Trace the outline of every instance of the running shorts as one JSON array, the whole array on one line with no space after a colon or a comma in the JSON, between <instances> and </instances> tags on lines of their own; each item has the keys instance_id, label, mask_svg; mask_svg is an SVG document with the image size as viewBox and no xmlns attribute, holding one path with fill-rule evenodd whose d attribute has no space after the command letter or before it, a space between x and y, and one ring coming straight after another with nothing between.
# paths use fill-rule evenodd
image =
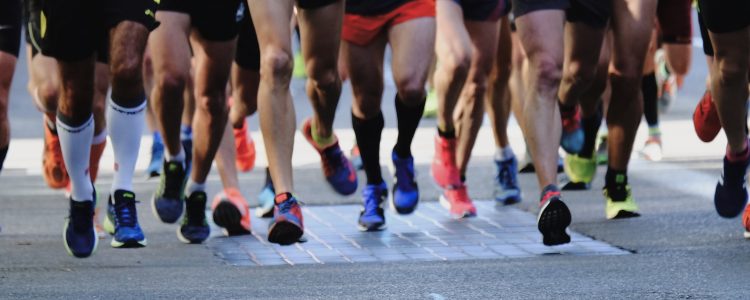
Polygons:
<instances>
[{"instance_id":1,"label":"running shorts","mask_svg":"<svg viewBox=\"0 0 750 300\"><path fill-rule=\"evenodd\" d=\"M750 25L750 0L699 0L700 10L707 29L712 32L717 33L727 33L736 31L745 28Z\"/></svg>"},{"instance_id":2,"label":"running shorts","mask_svg":"<svg viewBox=\"0 0 750 300\"><path fill-rule=\"evenodd\" d=\"M703 50L705 55L713 57L714 55L714 50L708 33L708 29L706 28L704 20L701 12L699 9L698 14L698 21L702 39L703 43Z\"/></svg>"},{"instance_id":3,"label":"running shorts","mask_svg":"<svg viewBox=\"0 0 750 300\"><path fill-rule=\"evenodd\" d=\"M341 0L297 0L297 6L301 9L314 9L323 7L337 2ZM274 0L266 0L269 1L276 1Z\"/></svg>"},{"instance_id":4,"label":"running shorts","mask_svg":"<svg viewBox=\"0 0 750 300\"><path fill-rule=\"evenodd\" d=\"M149 30L153 30L159 24L153 19L158 4L153 0L44 0L41 7L40 24L41 49L43 54L64 61L77 61L91 56L102 42L109 42L109 30L124 21L130 21L142 24Z\"/></svg>"},{"instance_id":5,"label":"running shorts","mask_svg":"<svg viewBox=\"0 0 750 300\"><path fill-rule=\"evenodd\" d=\"M22 9L21 0L0 0L0 51L18 57L20 46L20 42L22 26Z\"/></svg>"},{"instance_id":6,"label":"running shorts","mask_svg":"<svg viewBox=\"0 0 750 300\"><path fill-rule=\"evenodd\" d=\"M495 22L510 12L510 0L452 0L461 6L465 20L474 21L486 21Z\"/></svg>"},{"instance_id":7,"label":"running shorts","mask_svg":"<svg viewBox=\"0 0 750 300\"><path fill-rule=\"evenodd\" d=\"M513 0L513 13L516 19L528 13L541 10L565 10L567 22L581 22L595 28L605 28L612 14L612 0Z\"/></svg>"},{"instance_id":8,"label":"running shorts","mask_svg":"<svg viewBox=\"0 0 750 300\"><path fill-rule=\"evenodd\" d=\"M31 48L31 54L32 58L41 52L41 42L42 40L40 31L41 23L40 25L41 15L41 0L25 0L24 3L23 13L24 25L24 34L26 42ZM95 51L96 53L96 61L99 63L107 64L109 59L109 41L103 38L98 44Z\"/></svg>"},{"instance_id":9,"label":"running shorts","mask_svg":"<svg viewBox=\"0 0 750 300\"><path fill-rule=\"evenodd\" d=\"M205 39L211 41L228 41L234 39L238 33L238 26L242 11L240 5L242 1L238 0L206 1L205 0L162 0L159 4L159 10L175 12L188 14L191 19L191 26Z\"/></svg>"},{"instance_id":10,"label":"running shorts","mask_svg":"<svg viewBox=\"0 0 750 300\"><path fill-rule=\"evenodd\" d=\"M237 47L235 57L235 63L244 69L256 71L260 71L260 51L257 36L252 19L252 18L246 5L243 5L244 12L239 25L239 29Z\"/></svg>"},{"instance_id":11,"label":"running shorts","mask_svg":"<svg viewBox=\"0 0 750 300\"><path fill-rule=\"evenodd\" d=\"M658 25L660 29L662 42L672 44L691 44L692 38L691 9L692 11L691 0L658 0L657 13ZM716 1L726 1L724 0L713 0Z\"/></svg>"},{"instance_id":12,"label":"running shorts","mask_svg":"<svg viewBox=\"0 0 750 300\"><path fill-rule=\"evenodd\" d=\"M360 46L366 46L373 42L377 36L383 33L389 28L394 26L414 19L427 17L431 18L435 18L435 0L413 0L405 3L384 14L376 15L364 15L349 13L345 14L342 32L342 39L346 42Z\"/></svg>"}]
</instances>

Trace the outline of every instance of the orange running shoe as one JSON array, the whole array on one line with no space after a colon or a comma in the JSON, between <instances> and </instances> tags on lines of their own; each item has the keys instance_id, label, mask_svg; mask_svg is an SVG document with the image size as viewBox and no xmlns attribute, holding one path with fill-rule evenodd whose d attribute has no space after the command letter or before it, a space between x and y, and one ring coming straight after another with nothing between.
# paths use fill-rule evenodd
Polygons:
<instances>
[{"instance_id":1,"label":"orange running shoe","mask_svg":"<svg viewBox=\"0 0 750 300\"><path fill-rule=\"evenodd\" d=\"M228 236L245 235L251 233L251 219L249 211L249 206L247 201L237 189L229 188L218 194L214 198L211 206L213 213L213 221L219 226L223 228L224 233Z\"/></svg>"},{"instance_id":2,"label":"orange running shoe","mask_svg":"<svg viewBox=\"0 0 750 300\"><path fill-rule=\"evenodd\" d=\"M719 133L722 127L719 118L718 113L714 104L710 91L706 90L706 91L694 110L693 117L694 126L696 133L701 140L707 143L712 141Z\"/></svg>"},{"instance_id":3,"label":"orange running shoe","mask_svg":"<svg viewBox=\"0 0 750 300\"><path fill-rule=\"evenodd\" d=\"M95 144L91 146L89 168L90 177L92 182L96 182L97 177L98 173L99 163L107 144L106 140L99 144Z\"/></svg>"},{"instance_id":4,"label":"orange running shoe","mask_svg":"<svg viewBox=\"0 0 750 300\"><path fill-rule=\"evenodd\" d=\"M440 204L446 208L449 209L451 217L458 219L469 217L476 216L476 209L468 194L466 186L462 184L458 186L449 188L444 190L440 197Z\"/></svg>"},{"instance_id":5,"label":"orange running shoe","mask_svg":"<svg viewBox=\"0 0 750 300\"><path fill-rule=\"evenodd\" d=\"M47 118L45 115L43 125L45 134L44 137L45 146L43 152L42 162L43 166L43 176L48 186L54 189L61 189L66 187L70 182L64 162L60 145L59 138L56 133L53 133L47 124Z\"/></svg>"},{"instance_id":6,"label":"orange running shoe","mask_svg":"<svg viewBox=\"0 0 750 300\"><path fill-rule=\"evenodd\" d=\"M250 172L254 167L256 152L254 142L248 134L248 128L247 121L243 119L243 126L238 129L233 129L235 139L236 153L236 167L242 172Z\"/></svg>"},{"instance_id":7,"label":"orange running shoe","mask_svg":"<svg viewBox=\"0 0 750 300\"><path fill-rule=\"evenodd\" d=\"M750 206L746 206L746 207L743 214L742 219L744 230L743 236L747 239L750 239Z\"/></svg>"},{"instance_id":8,"label":"orange running shoe","mask_svg":"<svg viewBox=\"0 0 750 300\"><path fill-rule=\"evenodd\" d=\"M462 185L455 157L456 149L456 138L451 139L438 136L435 137L435 152L432 163L431 172L434 181L442 188L446 188L450 186L457 187Z\"/></svg>"}]
</instances>

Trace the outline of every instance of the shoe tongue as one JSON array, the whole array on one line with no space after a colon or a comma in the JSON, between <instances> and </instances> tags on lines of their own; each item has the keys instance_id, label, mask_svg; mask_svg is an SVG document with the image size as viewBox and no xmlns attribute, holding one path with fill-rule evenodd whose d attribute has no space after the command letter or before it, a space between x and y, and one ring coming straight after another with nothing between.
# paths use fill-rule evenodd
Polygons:
<instances>
[{"instance_id":1,"label":"shoe tongue","mask_svg":"<svg viewBox=\"0 0 750 300\"><path fill-rule=\"evenodd\" d=\"M288 200L293 198L292 194L287 192L288 193L282 193L275 196L275 203L279 204L284 202Z\"/></svg>"},{"instance_id":2,"label":"shoe tongue","mask_svg":"<svg viewBox=\"0 0 750 300\"><path fill-rule=\"evenodd\" d=\"M114 194L115 194L115 200L120 199L135 200L135 195L133 192L125 190L116 190Z\"/></svg>"}]
</instances>

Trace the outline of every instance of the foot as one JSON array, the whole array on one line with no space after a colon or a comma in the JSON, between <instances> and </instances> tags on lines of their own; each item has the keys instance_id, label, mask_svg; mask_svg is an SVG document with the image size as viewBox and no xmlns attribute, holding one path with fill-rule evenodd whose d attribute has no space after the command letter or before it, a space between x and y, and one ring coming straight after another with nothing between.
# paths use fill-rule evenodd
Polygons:
<instances>
[{"instance_id":1,"label":"foot","mask_svg":"<svg viewBox=\"0 0 750 300\"><path fill-rule=\"evenodd\" d=\"M747 178L746 171L750 160L746 159L738 162L731 162L725 156L724 161L721 179L716 186L714 198L715 207L719 215L725 218L733 218L739 215L743 210L748 199L748 193L746 187Z\"/></svg>"},{"instance_id":2,"label":"foot","mask_svg":"<svg viewBox=\"0 0 750 300\"><path fill-rule=\"evenodd\" d=\"M350 156L353 167L357 170L362 170L364 169L362 160L360 152L358 145L355 144L350 151Z\"/></svg>"},{"instance_id":3,"label":"foot","mask_svg":"<svg viewBox=\"0 0 750 300\"><path fill-rule=\"evenodd\" d=\"M247 121L243 120L243 126L238 129L233 129L233 133L235 138L236 160L236 168L242 172L250 172L254 167L256 155L255 145L253 139L248 134L248 128Z\"/></svg>"},{"instance_id":4,"label":"foot","mask_svg":"<svg viewBox=\"0 0 750 300\"><path fill-rule=\"evenodd\" d=\"M237 189L229 188L218 194L214 198L211 206L213 213L213 220L216 225L223 228L224 234L228 236L245 235L251 233L251 220L248 202Z\"/></svg>"},{"instance_id":5,"label":"foot","mask_svg":"<svg viewBox=\"0 0 750 300\"><path fill-rule=\"evenodd\" d=\"M606 200L606 205L605 210L607 219L621 219L626 218L639 217L638 207L632 195L631 189L629 185L626 185L623 191L610 191L606 186L602 192Z\"/></svg>"},{"instance_id":6,"label":"foot","mask_svg":"<svg viewBox=\"0 0 750 300\"><path fill-rule=\"evenodd\" d=\"M132 248L145 247L147 243L146 239L142 230L138 223L137 216L135 193L124 190L116 190L113 196L112 194L108 202L108 207L112 207L114 223L114 235L110 245L115 248Z\"/></svg>"},{"instance_id":7,"label":"foot","mask_svg":"<svg viewBox=\"0 0 750 300\"><path fill-rule=\"evenodd\" d=\"M301 208L297 200L290 194L286 193L275 196L275 210L273 219L269 225L268 242L275 243L282 245L290 245L298 242L304 233L303 220Z\"/></svg>"},{"instance_id":8,"label":"foot","mask_svg":"<svg viewBox=\"0 0 750 300\"><path fill-rule=\"evenodd\" d=\"M640 151L641 155L647 160L652 161L661 161L663 157L662 150L662 144L660 136L650 136L645 143L644 147Z\"/></svg>"},{"instance_id":9,"label":"foot","mask_svg":"<svg viewBox=\"0 0 750 300\"><path fill-rule=\"evenodd\" d=\"M608 163L608 136L605 132L604 134L599 134L598 141L598 145L597 150L595 155L596 157L596 161L597 165L607 165Z\"/></svg>"},{"instance_id":10,"label":"foot","mask_svg":"<svg viewBox=\"0 0 750 300\"><path fill-rule=\"evenodd\" d=\"M183 212L184 189L187 178L187 168L183 162L170 162L164 161L163 173L160 176L160 184L152 199L152 208L154 213L160 221L171 224L176 222L179 219Z\"/></svg>"},{"instance_id":11,"label":"foot","mask_svg":"<svg viewBox=\"0 0 750 300\"><path fill-rule=\"evenodd\" d=\"M358 221L358 228L362 231L379 231L385 228L385 219L383 205L387 196L387 185L383 182L378 185L366 185L362 191L363 205Z\"/></svg>"},{"instance_id":12,"label":"foot","mask_svg":"<svg viewBox=\"0 0 750 300\"><path fill-rule=\"evenodd\" d=\"M268 179L263 188L256 198L258 198L259 206L255 209L256 213L256 216L263 218L269 218L273 217L274 209L274 199L276 194L272 182Z\"/></svg>"},{"instance_id":13,"label":"foot","mask_svg":"<svg viewBox=\"0 0 750 300\"><path fill-rule=\"evenodd\" d=\"M392 152L393 173L394 183L391 201L391 206L398 214L410 214L416 209L419 199L419 190L415 178L415 170L413 157L401 158L394 152Z\"/></svg>"},{"instance_id":14,"label":"foot","mask_svg":"<svg viewBox=\"0 0 750 300\"><path fill-rule=\"evenodd\" d=\"M190 194L185 201L185 215L183 218L181 226L178 228L177 233L178 239L183 242L189 244L200 244L208 238L210 234L210 228L207 222L205 213L207 198L206 192L201 191L197 191Z\"/></svg>"},{"instance_id":15,"label":"foot","mask_svg":"<svg viewBox=\"0 0 750 300\"><path fill-rule=\"evenodd\" d=\"M560 146L569 154L577 154L582 150L585 138L583 129L581 125L581 110L577 105L573 112L561 112L562 126L562 134L560 142Z\"/></svg>"},{"instance_id":16,"label":"foot","mask_svg":"<svg viewBox=\"0 0 750 300\"><path fill-rule=\"evenodd\" d=\"M451 186L458 186L462 185L460 179L459 171L455 160L456 154L456 138L446 138L436 135L435 140L435 152L431 166L431 173L434 180L438 186L444 189Z\"/></svg>"},{"instance_id":17,"label":"foot","mask_svg":"<svg viewBox=\"0 0 750 300\"><path fill-rule=\"evenodd\" d=\"M693 115L693 122L695 131L700 140L707 143L713 141L719 133L722 127L719 118L718 112L714 104L710 91L706 90L703 96L695 108Z\"/></svg>"},{"instance_id":18,"label":"foot","mask_svg":"<svg viewBox=\"0 0 750 300\"><path fill-rule=\"evenodd\" d=\"M462 184L456 187L452 187L444 190L440 197L440 204L449 210L451 217L455 219L458 219L476 216L476 209L468 194L466 186Z\"/></svg>"},{"instance_id":19,"label":"foot","mask_svg":"<svg viewBox=\"0 0 750 300\"><path fill-rule=\"evenodd\" d=\"M573 154L565 155L564 164L565 172L570 182L566 187L579 187L574 190L588 190L596 174L597 163L595 158L586 158Z\"/></svg>"},{"instance_id":20,"label":"foot","mask_svg":"<svg viewBox=\"0 0 750 300\"><path fill-rule=\"evenodd\" d=\"M571 222L572 217L568 208L562 200L561 194L558 188L554 185L550 185L543 190L539 205L540 209L538 217L538 230L543 234L543 244L549 246L564 244L570 242L570 237L566 231Z\"/></svg>"},{"instance_id":21,"label":"foot","mask_svg":"<svg viewBox=\"0 0 750 300\"><path fill-rule=\"evenodd\" d=\"M428 92L426 99L423 113L423 117L426 118L433 118L437 115L438 107L438 101L436 92L434 89L430 89Z\"/></svg>"},{"instance_id":22,"label":"foot","mask_svg":"<svg viewBox=\"0 0 750 300\"><path fill-rule=\"evenodd\" d=\"M65 188L70 182L63 158L58 135L52 131L47 124L47 118L45 115L43 124L44 130L44 138L45 146L43 152L42 162L43 166L43 177L50 188L57 189Z\"/></svg>"},{"instance_id":23,"label":"foot","mask_svg":"<svg viewBox=\"0 0 750 300\"><path fill-rule=\"evenodd\" d=\"M324 148L319 147L312 137L311 119L308 119L303 122L302 132L309 143L317 150L321 157L321 163L326 179L336 192L342 195L350 195L354 193L358 187L357 176L356 172L352 165L341 150L337 141L330 145Z\"/></svg>"},{"instance_id":24,"label":"foot","mask_svg":"<svg viewBox=\"0 0 750 300\"><path fill-rule=\"evenodd\" d=\"M519 188L517 175L518 171L518 163L515 157L504 160L494 160L497 168L497 174L494 183L494 197L496 201L505 205L515 204L521 201L521 193Z\"/></svg>"},{"instance_id":25,"label":"foot","mask_svg":"<svg viewBox=\"0 0 750 300\"><path fill-rule=\"evenodd\" d=\"M64 223L63 237L64 239L64 245L69 255L79 258L85 258L91 256L96 249L98 240L93 221L95 202L95 192L92 200L82 201L74 201L71 197L70 202L69 216Z\"/></svg>"}]
</instances>

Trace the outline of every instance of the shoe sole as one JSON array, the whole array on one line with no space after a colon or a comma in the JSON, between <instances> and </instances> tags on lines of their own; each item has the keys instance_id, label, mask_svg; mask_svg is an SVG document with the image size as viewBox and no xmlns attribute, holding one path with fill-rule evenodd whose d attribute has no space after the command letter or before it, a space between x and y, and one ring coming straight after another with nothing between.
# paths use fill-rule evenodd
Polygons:
<instances>
[{"instance_id":1,"label":"shoe sole","mask_svg":"<svg viewBox=\"0 0 750 300\"><path fill-rule=\"evenodd\" d=\"M147 241L145 238L142 240L137 240L117 241L113 238L110 244L112 248L142 248L147 246Z\"/></svg>"},{"instance_id":2,"label":"shoe sole","mask_svg":"<svg viewBox=\"0 0 750 300\"><path fill-rule=\"evenodd\" d=\"M543 244L549 246L565 244L570 242L570 237L566 231L567 227L571 224L571 219L572 219L570 211L565 203L559 200L549 200L542 208L538 217L538 230L543 234Z\"/></svg>"},{"instance_id":3,"label":"shoe sole","mask_svg":"<svg viewBox=\"0 0 750 300\"><path fill-rule=\"evenodd\" d=\"M743 233L743 237L746 239L750 239L750 231L746 230Z\"/></svg>"},{"instance_id":4,"label":"shoe sole","mask_svg":"<svg viewBox=\"0 0 750 300\"><path fill-rule=\"evenodd\" d=\"M273 206L271 207L266 209L261 207L257 207L255 210L255 214L257 217L264 218L272 218L273 216L274 207Z\"/></svg>"},{"instance_id":5,"label":"shoe sole","mask_svg":"<svg viewBox=\"0 0 750 300\"><path fill-rule=\"evenodd\" d=\"M63 229L62 235L64 243L63 243L66 250L69 255L78 258L85 258L89 257L95 253L97 249L98 245L98 243L99 237L95 238L94 245L92 251L87 255L79 256L74 254L72 250L70 248L67 243L66 236L66 232L69 225L69 220L66 220L64 224Z\"/></svg>"},{"instance_id":6,"label":"shoe sole","mask_svg":"<svg viewBox=\"0 0 750 300\"><path fill-rule=\"evenodd\" d=\"M362 224L358 224L358 230L362 232L376 232L385 230L387 227L386 223L383 223L378 225L364 226Z\"/></svg>"},{"instance_id":7,"label":"shoe sole","mask_svg":"<svg viewBox=\"0 0 750 300\"><path fill-rule=\"evenodd\" d=\"M183 235L180 229L182 228L180 227L179 226L176 230L177 236L180 241L186 244L201 244L206 240L207 240L210 235L203 239L197 240L193 240L189 239Z\"/></svg>"},{"instance_id":8,"label":"shoe sole","mask_svg":"<svg viewBox=\"0 0 750 300\"><path fill-rule=\"evenodd\" d=\"M269 242L278 244L283 245L290 245L298 242L302 236L303 232L301 228L294 224L290 222L286 221L281 221L276 223L275 223L269 228L268 239Z\"/></svg>"},{"instance_id":9,"label":"shoe sole","mask_svg":"<svg viewBox=\"0 0 750 300\"><path fill-rule=\"evenodd\" d=\"M235 205L230 202L222 201L214 209L212 217L215 224L223 228L227 236L234 236L251 234L251 231L245 228L241 225L242 215Z\"/></svg>"},{"instance_id":10,"label":"shoe sole","mask_svg":"<svg viewBox=\"0 0 750 300\"><path fill-rule=\"evenodd\" d=\"M454 219L462 219L476 216L476 214L469 211L463 211L462 215L457 215L450 212L451 210L451 205L449 201L442 195L440 195L439 199L439 203L445 208L449 211L449 215Z\"/></svg>"},{"instance_id":11,"label":"shoe sole","mask_svg":"<svg viewBox=\"0 0 750 300\"><path fill-rule=\"evenodd\" d=\"M111 221L109 217L105 216L102 225L102 227L106 233L110 235L114 235L115 232L115 228L113 222Z\"/></svg>"}]
</instances>

